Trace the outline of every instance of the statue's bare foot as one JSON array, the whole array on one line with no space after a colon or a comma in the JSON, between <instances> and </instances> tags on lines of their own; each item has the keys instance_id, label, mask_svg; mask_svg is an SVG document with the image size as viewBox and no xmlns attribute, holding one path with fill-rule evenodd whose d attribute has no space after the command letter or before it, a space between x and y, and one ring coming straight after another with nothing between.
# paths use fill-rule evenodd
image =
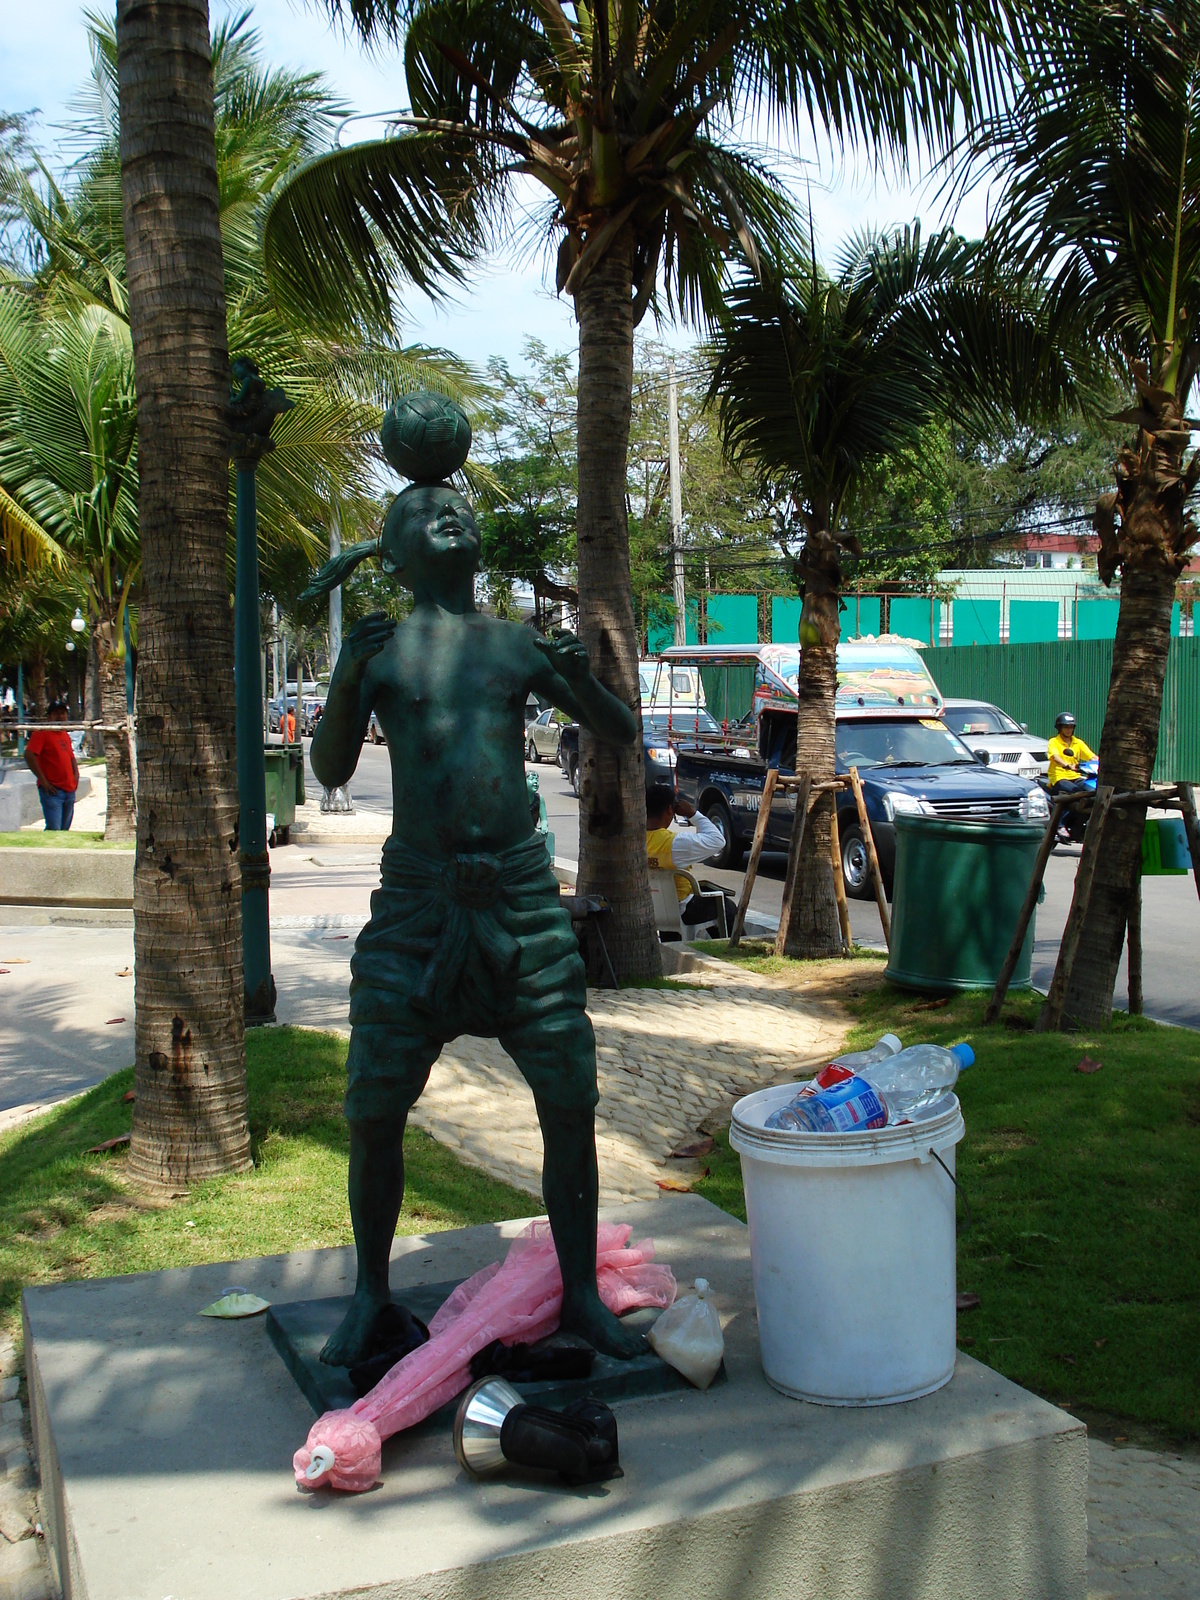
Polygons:
<instances>
[{"instance_id":1,"label":"statue's bare foot","mask_svg":"<svg viewBox=\"0 0 1200 1600\"><path fill-rule=\"evenodd\" d=\"M646 1353L648 1347L644 1335L624 1325L603 1303L596 1288L592 1286L564 1290L560 1327L561 1331L580 1335L598 1351L622 1360L630 1360Z\"/></svg>"},{"instance_id":2,"label":"statue's bare foot","mask_svg":"<svg viewBox=\"0 0 1200 1600\"><path fill-rule=\"evenodd\" d=\"M378 1297L361 1289L356 1291L350 1307L339 1326L327 1341L320 1353L321 1361L332 1366L356 1366L371 1354L375 1342L376 1326L380 1314L390 1303L390 1296Z\"/></svg>"}]
</instances>

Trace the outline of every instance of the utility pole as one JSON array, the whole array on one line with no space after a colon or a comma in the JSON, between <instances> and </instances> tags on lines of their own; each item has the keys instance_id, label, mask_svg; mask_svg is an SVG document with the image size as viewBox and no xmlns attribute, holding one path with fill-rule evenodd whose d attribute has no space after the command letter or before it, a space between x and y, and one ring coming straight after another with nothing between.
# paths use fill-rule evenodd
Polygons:
<instances>
[{"instance_id":1,"label":"utility pole","mask_svg":"<svg viewBox=\"0 0 1200 1600\"><path fill-rule=\"evenodd\" d=\"M677 384L673 357L669 363L669 466L673 595L675 608L674 641L676 646L686 646L686 600L682 554L682 521Z\"/></svg>"}]
</instances>

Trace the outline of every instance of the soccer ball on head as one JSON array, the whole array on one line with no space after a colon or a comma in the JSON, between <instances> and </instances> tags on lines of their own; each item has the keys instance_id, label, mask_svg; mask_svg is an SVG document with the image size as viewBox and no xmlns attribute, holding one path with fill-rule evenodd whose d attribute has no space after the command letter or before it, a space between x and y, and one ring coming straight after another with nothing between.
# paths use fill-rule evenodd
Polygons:
<instances>
[{"instance_id":1,"label":"soccer ball on head","mask_svg":"<svg viewBox=\"0 0 1200 1600\"><path fill-rule=\"evenodd\" d=\"M468 418L459 403L444 395L426 390L416 390L400 397L388 409L382 422L381 439L384 455L398 473L416 482L442 482L461 468L467 458L472 436Z\"/></svg>"}]
</instances>

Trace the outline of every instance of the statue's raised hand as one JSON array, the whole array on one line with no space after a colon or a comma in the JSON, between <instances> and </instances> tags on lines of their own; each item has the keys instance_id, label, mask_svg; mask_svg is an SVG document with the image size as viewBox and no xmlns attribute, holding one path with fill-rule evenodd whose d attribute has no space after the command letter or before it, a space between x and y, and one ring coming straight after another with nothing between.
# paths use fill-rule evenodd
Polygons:
<instances>
[{"instance_id":1,"label":"statue's raised hand","mask_svg":"<svg viewBox=\"0 0 1200 1600\"><path fill-rule=\"evenodd\" d=\"M398 623L381 611L364 617L350 629L344 640L339 666L357 676L361 677L369 660L383 650L395 632Z\"/></svg>"},{"instance_id":2,"label":"statue's raised hand","mask_svg":"<svg viewBox=\"0 0 1200 1600\"><path fill-rule=\"evenodd\" d=\"M568 684L579 685L590 675L591 669L586 649L578 637L566 630L558 630L551 639L535 633L534 640L536 645L547 658L554 669Z\"/></svg>"}]
</instances>

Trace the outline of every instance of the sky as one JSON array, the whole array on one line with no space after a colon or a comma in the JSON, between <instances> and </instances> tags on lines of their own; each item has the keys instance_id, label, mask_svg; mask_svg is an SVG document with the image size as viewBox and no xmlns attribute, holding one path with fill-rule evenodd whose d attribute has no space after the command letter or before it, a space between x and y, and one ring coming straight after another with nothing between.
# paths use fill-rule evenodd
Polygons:
<instances>
[{"instance_id":1,"label":"sky","mask_svg":"<svg viewBox=\"0 0 1200 1600\"><path fill-rule=\"evenodd\" d=\"M478 367L497 355L519 368L525 339L536 337L553 350L574 350L578 338L569 302L552 293L552 262L517 251L480 263L467 287L457 289L451 303L436 307L416 292L402 307L402 330L406 341L444 347ZM41 148L52 153L71 98L90 70L82 8L75 0L40 0L36 5L9 0L0 32L0 111L39 111L33 134ZM866 162L819 151L811 136L797 147L775 153L792 186L811 198L815 237L822 256L831 261L841 243L862 228L902 224L919 217L927 229L943 218L936 184L871 169ZM402 105L406 99L398 53L370 56L353 37L346 38L317 5L303 0L259 0L252 10L266 59L273 64L324 72L337 93L359 113L381 112ZM960 230L972 236L983 230L985 197L980 190L967 197L956 217ZM694 339L691 329L666 326L656 330L646 321L640 331L680 348ZM214 20L245 9L224 0L209 0Z\"/></svg>"}]
</instances>

